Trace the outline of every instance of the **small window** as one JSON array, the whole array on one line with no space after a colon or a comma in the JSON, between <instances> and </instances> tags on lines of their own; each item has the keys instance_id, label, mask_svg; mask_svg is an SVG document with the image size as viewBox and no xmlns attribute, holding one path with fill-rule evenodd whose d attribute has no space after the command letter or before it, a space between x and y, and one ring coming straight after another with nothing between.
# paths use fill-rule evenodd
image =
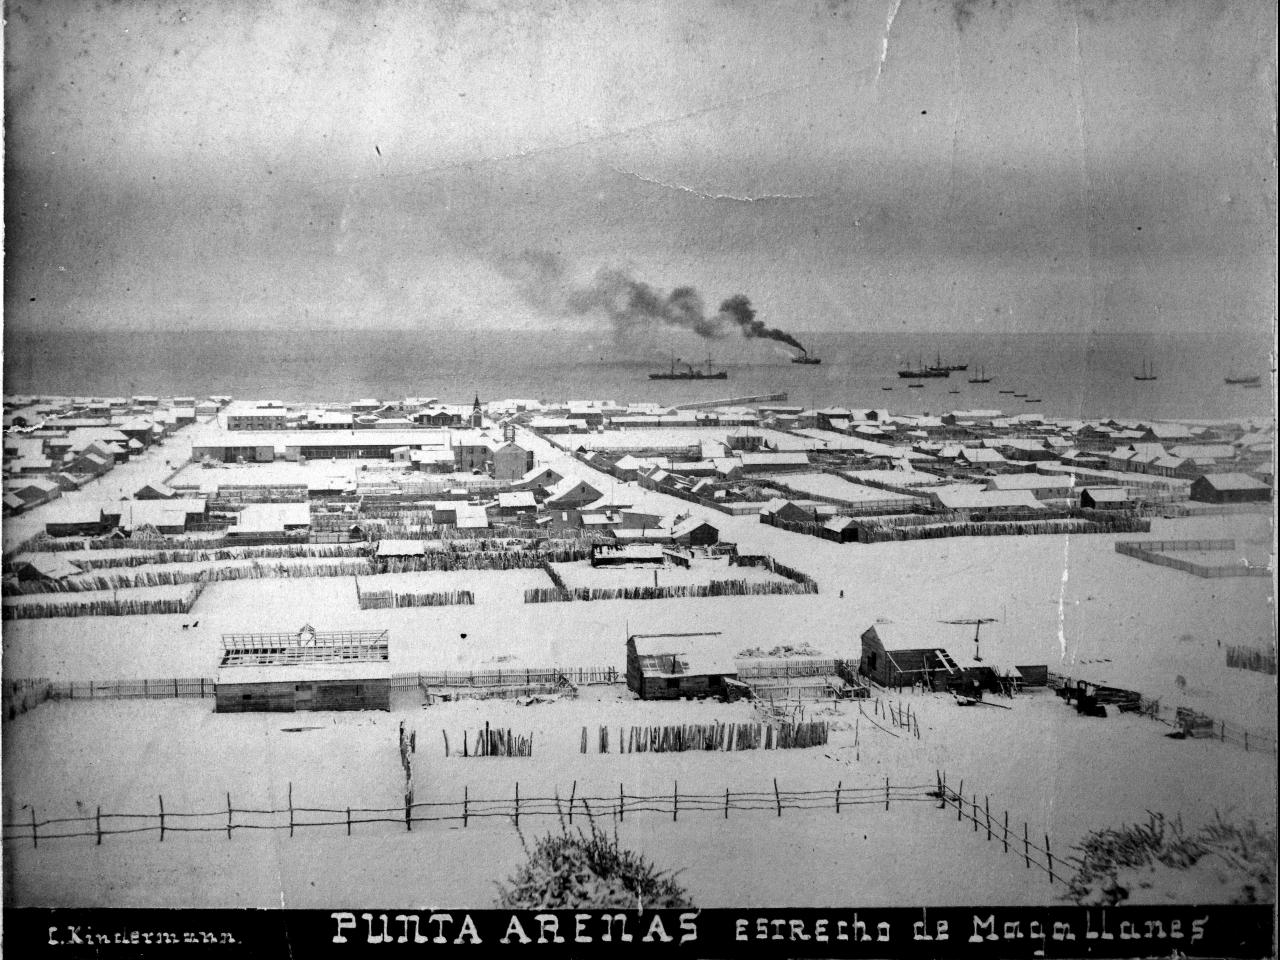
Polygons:
<instances>
[{"instance_id":1,"label":"small window","mask_svg":"<svg viewBox=\"0 0 1280 960\"><path fill-rule=\"evenodd\" d=\"M244 693L246 694L242 694L242 701L250 701L252 698L252 694L248 693Z\"/></svg>"}]
</instances>

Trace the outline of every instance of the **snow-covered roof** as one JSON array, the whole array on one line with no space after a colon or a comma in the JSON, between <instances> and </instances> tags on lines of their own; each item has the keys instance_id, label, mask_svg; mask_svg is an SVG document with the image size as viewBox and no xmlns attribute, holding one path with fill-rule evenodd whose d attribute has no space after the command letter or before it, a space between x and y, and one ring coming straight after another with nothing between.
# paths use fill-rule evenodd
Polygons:
<instances>
[{"instance_id":1,"label":"snow-covered roof","mask_svg":"<svg viewBox=\"0 0 1280 960\"><path fill-rule=\"evenodd\" d=\"M422 556L426 555L426 546L424 541L403 539L386 539L379 541L375 556L382 557Z\"/></svg>"},{"instance_id":2,"label":"snow-covered roof","mask_svg":"<svg viewBox=\"0 0 1280 960\"><path fill-rule=\"evenodd\" d=\"M1237 473L1204 474L1200 479L1216 490L1254 490L1271 489L1268 484L1246 474Z\"/></svg>"},{"instance_id":3,"label":"snow-covered roof","mask_svg":"<svg viewBox=\"0 0 1280 960\"><path fill-rule=\"evenodd\" d=\"M937 499L942 506L948 509L978 509L1019 507L1034 510L1043 509L1043 505L1030 490L980 490L974 487L957 487L936 491Z\"/></svg>"}]
</instances>

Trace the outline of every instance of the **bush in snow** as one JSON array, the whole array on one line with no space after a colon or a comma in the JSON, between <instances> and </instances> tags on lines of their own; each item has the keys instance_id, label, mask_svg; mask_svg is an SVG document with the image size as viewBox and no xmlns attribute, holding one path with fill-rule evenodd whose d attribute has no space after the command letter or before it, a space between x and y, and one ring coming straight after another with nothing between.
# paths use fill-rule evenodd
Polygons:
<instances>
[{"instance_id":1,"label":"bush in snow","mask_svg":"<svg viewBox=\"0 0 1280 960\"><path fill-rule=\"evenodd\" d=\"M635 908L652 909L686 907L691 905L688 895L674 880L670 873L659 871L642 855L621 847L616 835L610 838L592 821L589 834L568 829L562 821L559 833L551 833L537 840L531 850L520 835L528 858L506 885L500 884L497 906L504 909Z\"/></svg>"},{"instance_id":2,"label":"bush in snow","mask_svg":"<svg viewBox=\"0 0 1280 960\"><path fill-rule=\"evenodd\" d=\"M1147 823L1091 831L1075 849L1081 854L1075 874L1068 881L1068 899L1082 905L1114 905L1124 903L1153 903L1190 897L1202 902L1241 903L1274 902L1275 833L1259 829L1254 821L1236 825L1215 814L1215 821L1188 835L1180 818L1169 820L1161 814L1151 814Z\"/></svg>"}]
</instances>

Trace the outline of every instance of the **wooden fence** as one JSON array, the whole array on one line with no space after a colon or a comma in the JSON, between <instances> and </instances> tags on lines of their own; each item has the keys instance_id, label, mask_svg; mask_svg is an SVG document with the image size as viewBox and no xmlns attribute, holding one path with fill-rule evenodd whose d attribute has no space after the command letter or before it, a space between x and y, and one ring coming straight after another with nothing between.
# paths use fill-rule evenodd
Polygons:
<instances>
[{"instance_id":1,"label":"wooden fence","mask_svg":"<svg viewBox=\"0 0 1280 960\"><path fill-rule=\"evenodd\" d=\"M617 753L709 751L735 751L757 749L790 749L824 745L828 742L829 726L824 721L772 724L750 723L724 723L618 727ZM600 726L596 735L597 751L602 754L609 752L610 727ZM580 752L587 754L590 740L588 728L584 726L581 731Z\"/></svg>"},{"instance_id":2,"label":"wooden fence","mask_svg":"<svg viewBox=\"0 0 1280 960\"><path fill-rule=\"evenodd\" d=\"M957 823L972 822L974 834L985 832L987 842L999 842L1005 854L1012 853L1022 859L1027 870L1035 867L1047 874L1050 883L1064 879L1063 866L1078 867L1082 862L1078 858L1053 855L1050 838L1047 832L1043 834L1043 846L1031 838L1028 822L1024 820L1021 837L1016 830L1016 820L1012 831L1008 811L1000 811L998 805L993 819L990 795L983 795L981 804L976 791L966 800L963 779L956 790L947 785L945 774L939 773L936 790L932 795L940 798L939 809L946 810L955 806Z\"/></svg>"},{"instance_id":3,"label":"wooden fence","mask_svg":"<svg viewBox=\"0 0 1280 960\"><path fill-rule=\"evenodd\" d=\"M482 730L478 728L473 739L465 729L460 737L462 748L461 757L531 757L533 750L533 732L525 736L515 734L508 728L504 730L491 727L487 720ZM448 734L442 730L445 757L451 756ZM452 755L458 755L455 749Z\"/></svg>"},{"instance_id":4,"label":"wooden fence","mask_svg":"<svg viewBox=\"0 0 1280 960\"><path fill-rule=\"evenodd\" d=\"M412 607L428 607L458 605L474 605L474 596L471 591L463 590L416 593L396 593L390 590L362 590L357 577L356 586L358 604L361 610Z\"/></svg>"},{"instance_id":5,"label":"wooden fence","mask_svg":"<svg viewBox=\"0 0 1280 960\"><path fill-rule=\"evenodd\" d=\"M40 599L29 602L5 603L3 609L3 620L62 618L89 616L121 616L163 614L184 614L190 612L206 585L202 582L195 582L179 596L152 598L115 598L77 599L75 594L64 593L39 595Z\"/></svg>"},{"instance_id":6,"label":"wooden fence","mask_svg":"<svg viewBox=\"0 0 1280 960\"><path fill-rule=\"evenodd\" d=\"M1121 541L1114 544L1117 552L1146 562L1179 570L1204 578L1245 577L1271 577L1271 572L1266 564L1258 565L1236 562L1213 565L1199 563L1178 557L1169 556L1167 552L1190 551L1234 551L1237 543L1233 540L1187 540L1183 541Z\"/></svg>"},{"instance_id":7,"label":"wooden fence","mask_svg":"<svg viewBox=\"0 0 1280 960\"><path fill-rule=\"evenodd\" d=\"M448 671L392 675L392 688L404 688L416 686L423 688L447 688L494 687L537 684L554 684L565 681L576 686L621 683L626 678L614 667L595 666L591 667L516 667L469 671Z\"/></svg>"},{"instance_id":8,"label":"wooden fence","mask_svg":"<svg viewBox=\"0 0 1280 960\"><path fill-rule=\"evenodd\" d=\"M568 589L551 588L529 588L524 591L524 603L533 603L606 600L652 600L733 596L765 596L809 594L817 592L816 588L804 584L772 582L750 582L743 580L712 580L708 584L606 588L577 587Z\"/></svg>"},{"instance_id":9,"label":"wooden fence","mask_svg":"<svg viewBox=\"0 0 1280 960\"><path fill-rule=\"evenodd\" d=\"M37 849L41 842L73 838L95 838L97 845L110 836L156 833L160 841L175 833L222 834L232 840L236 831L287 830L290 836L309 828L344 828L350 837L356 825L393 824L411 831L415 824L439 823L469 825L471 820L494 819L507 820L518 826L521 818L540 817L572 821L575 815L624 821L627 815L654 814L678 821L681 815L699 814L728 819L732 813L768 813L782 818L784 811L824 811L839 814L852 807L868 806L889 811L893 803L939 803L936 785L892 785L887 778L883 784L846 787L841 780L831 789L783 790L775 779L770 790L682 793L677 781L669 794L630 794L621 783L616 795L578 796L576 780L568 796L520 796L518 781L511 797L481 799L473 796L467 786L460 801L414 802L410 793L401 807L316 807L296 805L291 782L287 791L288 805L283 807L236 807L229 792L225 807L183 812L166 807L161 794L153 811L124 813L105 811L98 805L94 812L70 817L39 817L34 805L29 808L30 818L3 822L4 842L30 841Z\"/></svg>"}]
</instances>

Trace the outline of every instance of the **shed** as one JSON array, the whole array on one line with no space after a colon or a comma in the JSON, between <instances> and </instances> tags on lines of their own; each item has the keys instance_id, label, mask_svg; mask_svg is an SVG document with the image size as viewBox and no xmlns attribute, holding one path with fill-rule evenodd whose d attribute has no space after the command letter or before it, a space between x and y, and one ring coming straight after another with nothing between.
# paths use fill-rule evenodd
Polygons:
<instances>
[{"instance_id":1,"label":"shed","mask_svg":"<svg viewBox=\"0 0 1280 960\"><path fill-rule=\"evenodd\" d=\"M731 657L714 653L706 649L709 640L720 635L715 633L690 633L686 634L631 635L627 641L627 686L642 699L672 699L723 695L726 691L727 681L737 681L737 667Z\"/></svg>"},{"instance_id":2,"label":"shed","mask_svg":"<svg viewBox=\"0 0 1280 960\"><path fill-rule=\"evenodd\" d=\"M353 631L319 632L306 625L294 634L227 634L222 637L223 652L215 684L215 712L291 712L303 710L390 710L389 636L387 631Z\"/></svg>"}]
</instances>

